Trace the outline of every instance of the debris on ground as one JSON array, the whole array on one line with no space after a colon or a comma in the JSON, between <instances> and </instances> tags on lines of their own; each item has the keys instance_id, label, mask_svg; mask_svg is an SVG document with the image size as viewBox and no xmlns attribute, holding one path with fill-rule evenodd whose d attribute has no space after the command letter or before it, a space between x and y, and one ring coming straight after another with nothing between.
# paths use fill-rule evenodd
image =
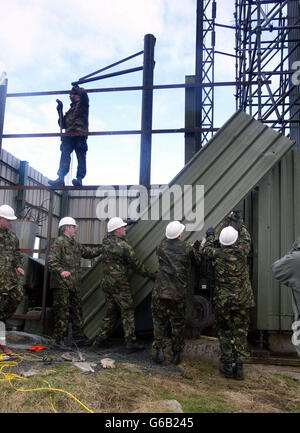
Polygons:
<instances>
[{"instance_id":1,"label":"debris on ground","mask_svg":"<svg viewBox=\"0 0 300 433\"><path fill-rule=\"evenodd\" d=\"M73 356L75 355L70 352L68 352L61 355L61 358L68 361L77 362L82 362L86 360L82 354L80 353L82 352L78 352L78 356Z\"/></svg>"},{"instance_id":2,"label":"debris on ground","mask_svg":"<svg viewBox=\"0 0 300 433\"><path fill-rule=\"evenodd\" d=\"M29 369L31 370L23 371L20 372L20 376L25 377L25 378L33 376L39 374L41 374L41 371L39 370L33 369Z\"/></svg>"},{"instance_id":3,"label":"debris on ground","mask_svg":"<svg viewBox=\"0 0 300 433\"><path fill-rule=\"evenodd\" d=\"M80 369L81 370L85 372L95 372L94 367L98 366L97 365L96 363L82 362L73 362L73 365Z\"/></svg>"},{"instance_id":4,"label":"debris on ground","mask_svg":"<svg viewBox=\"0 0 300 433\"><path fill-rule=\"evenodd\" d=\"M182 413L184 412L180 403L176 400L160 400L158 401L151 401L143 404L136 412L149 413Z\"/></svg>"},{"instance_id":5,"label":"debris on ground","mask_svg":"<svg viewBox=\"0 0 300 433\"><path fill-rule=\"evenodd\" d=\"M105 358L101 359L100 363L103 368L116 368L115 361L112 359L108 358Z\"/></svg>"}]
</instances>

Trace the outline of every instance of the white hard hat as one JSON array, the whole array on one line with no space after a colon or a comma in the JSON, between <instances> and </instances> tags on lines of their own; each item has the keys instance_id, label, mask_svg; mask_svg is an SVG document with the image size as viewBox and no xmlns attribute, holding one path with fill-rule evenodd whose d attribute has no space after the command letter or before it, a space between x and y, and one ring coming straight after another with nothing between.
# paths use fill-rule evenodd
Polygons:
<instances>
[{"instance_id":1,"label":"white hard hat","mask_svg":"<svg viewBox=\"0 0 300 433\"><path fill-rule=\"evenodd\" d=\"M0 208L0 217L4 218L8 220L15 220L18 218L15 215L14 210L8 205L1 205Z\"/></svg>"},{"instance_id":2,"label":"white hard hat","mask_svg":"<svg viewBox=\"0 0 300 433\"><path fill-rule=\"evenodd\" d=\"M59 226L58 226L59 228L65 225L68 225L77 226L75 219L74 219L71 217L66 217L62 218L59 222Z\"/></svg>"},{"instance_id":3,"label":"white hard hat","mask_svg":"<svg viewBox=\"0 0 300 433\"><path fill-rule=\"evenodd\" d=\"M233 245L236 241L238 238L238 231L231 226L226 226L228 227L223 228L221 232L219 238L219 242L222 244L220 245L228 246Z\"/></svg>"},{"instance_id":4,"label":"white hard hat","mask_svg":"<svg viewBox=\"0 0 300 433\"><path fill-rule=\"evenodd\" d=\"M107 230L108 232L112 232L117 229L123 227L127 225L127 223L123 221L120 217L112 217L108 222L107 226Z\"/></svg>"},{"instance_id":5,"label":"white hard hat","mask_svg":"<svg viewBox=\"0 0 300 433\"><path fill-rule=\"evenodd\" d=\"M176 238L184 231L185 227L185 226L178 221L174 221L170 223L169 223L166 228L166 237L169 239L174 239Z\"/></svg>"}]
</instances>

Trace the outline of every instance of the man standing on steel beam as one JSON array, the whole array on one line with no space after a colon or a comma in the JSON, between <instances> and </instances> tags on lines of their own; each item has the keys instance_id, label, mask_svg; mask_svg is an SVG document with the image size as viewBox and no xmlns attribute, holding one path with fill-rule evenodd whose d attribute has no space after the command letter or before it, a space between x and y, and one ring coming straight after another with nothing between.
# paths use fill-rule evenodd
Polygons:
<instances>
[{"instance_id":1,"label":"man standing on steel beam","mask_svg":"<svg viewBox=\"0 0 300 433\"><path fill-rule=\"evenodd\" d=\"M19 241L15 233L11 231L12 221L17 219L13 209L5 204L0 207L0 321L4 322L13 315L18 305L24 296L22 282L19 276L24 276L24 271L22 267L22 258L19 247ZM1 341L0 348L4 353L11 354L10 350L5 348L5 343Z\"/></svg>"},{"instance_id":2,"label":"man standing on steel beam","mask_svg":"<svg viewBox=\"0 0 300 433\"><path fill-rule=\"evenodd\" d=\"M57 109L59 116L59 120L58 121L62 131L64 128L66 133L75 133L78 135L68 136L62 136L60 149L61 153L60 163L58 173L57 171L58 177L55 181L49 180L48 183L52 186L65 186L64 178L68 174L70 167L71 155L74 150L76 154L78 163L76 179L71 180L74 186L82 186L82 180L86 174L86 166L87 140L88 126L89 104L89 99L85 89L75 85L70 92L71 105L69 110L63 116L63 103L59 100L57 100Z\"/></svg>"}]
</instances>

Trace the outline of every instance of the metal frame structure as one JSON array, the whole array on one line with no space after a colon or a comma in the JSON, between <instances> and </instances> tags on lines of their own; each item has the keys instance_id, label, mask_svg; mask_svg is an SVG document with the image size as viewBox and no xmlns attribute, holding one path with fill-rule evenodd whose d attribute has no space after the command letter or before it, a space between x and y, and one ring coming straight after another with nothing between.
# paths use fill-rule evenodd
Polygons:
<instances>
[{"instance_id":1,"label":"metal frame structure","mask_svg":"<svg viewBox=\"0 0 300 433\"><path fill-rule=\"evenodd\" d=\"M214 109L214 85L214 57L215 35L216 0L197 0L197 15L196 38L195 84L207 84L204 86L195 88L195 124L196 128L204 127L210 129L210 131L203 131L200 133L196 133L195 149L196 153L212 136Z\"/></svg>"},{"instance_id":2,"label":"metal frame structure","mask_svg":"<svg viewBox=\"0 0 300 433\"><path fill-rule=\"evenodd\" d=\"M259 120L278 130L284 134L292 133L292 138L296 139L297 144L299 147L300 107L300 96L299 85L293 84L292 76L295 72L294 62L300 59L300 5L298 0L271 1L261 0L252 1L248 0L237 0L235 7L236 49L236 81L247 81L251 84L236 85L236 107L248 112ZM271 84L263 84L262 81L271 81ZM251 83L252 80L256 80L257 84Z\"/></svg>"},{"instance_id":3,"label":"metal frame structure","mask_svg":"<svg viewBox=\"0 0 300 433\"><path fill-rule=\"evenodd\" d=\"M197 1L196 67L195 78L196 85L200 83L206 87L199 88L195 87L195 126L209 128L214 131L214 84L215 53L231 56L233 55L215 50L215 36L220 28L228 28L235 32L235 56L236 61L235 72L235 85L236 110L241 109L285 135L290 134L292 138L296 140L296 146L300 146L300 73L296 74L300 64L300 5L298 0L235 0L235 25L231 26L216 22L216 11L218 1L209 0ZM196 151L208 141L209 131L204 130L197 133L195 147Z\"/></svg>"}]
</instances>

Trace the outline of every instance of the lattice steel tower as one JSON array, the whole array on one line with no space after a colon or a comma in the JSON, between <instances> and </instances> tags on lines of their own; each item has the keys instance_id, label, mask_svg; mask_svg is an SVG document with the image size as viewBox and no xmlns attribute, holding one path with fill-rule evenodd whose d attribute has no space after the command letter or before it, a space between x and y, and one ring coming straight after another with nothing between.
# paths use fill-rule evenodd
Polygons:
<instances>
[{"instance_id":1,"label":"lattice steel tower","mask_svg":"<svg viewBox=\"0 0 300 433\"><path fill-rule=\"evenodd\" d=\"M300 74L296 74L300 66L300 0L270 1L258 0L254 1L248 0L237 0L235 4L236 50L236 81L240 83L244 81L250 82L250 84L237 84L236 89L236 108L241 108L263 122L296 140L297 146L300 145L299 135L300 125Z\"/></svg>"}]
</instances>

